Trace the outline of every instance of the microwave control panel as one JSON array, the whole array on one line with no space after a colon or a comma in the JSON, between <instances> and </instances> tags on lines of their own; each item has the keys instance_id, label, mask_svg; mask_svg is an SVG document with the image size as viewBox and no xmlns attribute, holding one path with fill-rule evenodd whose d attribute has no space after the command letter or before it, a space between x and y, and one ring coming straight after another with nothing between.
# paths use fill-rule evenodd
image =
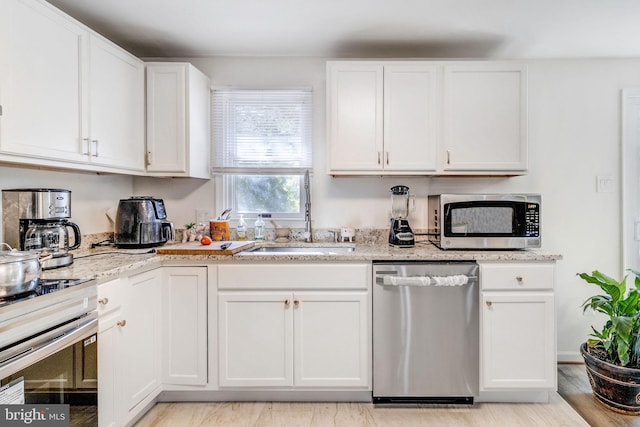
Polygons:
<instances>
[{"instance_id":1,"label":"microwave control panel","mask_svg":"<svg viewBox=\"0 0 640 427\"><path fill-rule=\"evenodd\" d=\"M525 211L525 237L539 237L540 233L540 205L537 203L527 203Z\"/></svg>"}]
</instances>

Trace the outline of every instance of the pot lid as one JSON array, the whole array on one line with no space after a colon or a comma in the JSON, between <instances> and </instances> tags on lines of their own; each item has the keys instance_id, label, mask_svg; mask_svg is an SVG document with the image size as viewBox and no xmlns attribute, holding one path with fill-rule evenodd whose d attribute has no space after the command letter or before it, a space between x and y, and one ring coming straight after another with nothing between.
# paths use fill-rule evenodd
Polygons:
<instances>
[{"instance_id":1,"label":"pot lid","mask_svg":"<svg viewBox=\"0 0 640 427\"><path fill-rule=\"evenodd\" d=\"M22 251L12 250L10 251L0 251L0 264L10 263L36 259L40 258L40 254L35 251Z\"/></svg>"}]
</instances>

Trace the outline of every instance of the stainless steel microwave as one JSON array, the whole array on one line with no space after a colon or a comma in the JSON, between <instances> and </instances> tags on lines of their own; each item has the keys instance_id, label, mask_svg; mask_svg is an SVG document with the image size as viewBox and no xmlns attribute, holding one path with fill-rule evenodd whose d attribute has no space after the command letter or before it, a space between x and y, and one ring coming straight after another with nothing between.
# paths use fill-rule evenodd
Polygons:
<instances>
[{"instance_id":1,"label":"stainless steel microwave","mask_svg":"<svg viewBox=\"0 0 640 427\"><path fill-rule=\"evenodd\" d=\"M541 247L541 196L537 194L466 194L441 194L428 196L428 228L429 240L442 249L521 249Z\"/></svg>"}]
</instances>

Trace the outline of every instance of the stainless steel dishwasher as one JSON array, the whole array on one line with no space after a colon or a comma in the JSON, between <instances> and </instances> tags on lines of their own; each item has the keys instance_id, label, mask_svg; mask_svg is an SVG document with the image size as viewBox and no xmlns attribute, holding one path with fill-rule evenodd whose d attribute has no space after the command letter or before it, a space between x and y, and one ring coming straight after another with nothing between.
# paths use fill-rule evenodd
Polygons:
<instances>
[{"instance_id":1,"label":"stainless steel dishwasher","mask_svg":"<svg viewBox=\"0 0 640 427\"><path fill-rule=\"evenodd\" d=\"M374 262L373 269L374 280L373 295L373 402L378 404L385 403L456 403L471 404L478 394L479 382L479 362L478 265L474 262L424 262L380 263Z\"/></svg>"}]
</instances>

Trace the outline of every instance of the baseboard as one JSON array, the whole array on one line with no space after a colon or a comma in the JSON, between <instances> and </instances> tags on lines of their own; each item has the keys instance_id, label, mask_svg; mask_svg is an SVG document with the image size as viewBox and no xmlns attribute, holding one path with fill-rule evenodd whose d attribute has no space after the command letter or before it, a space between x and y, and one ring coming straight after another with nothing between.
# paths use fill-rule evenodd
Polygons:
<instances>
[{"instance_id":1,"label":"baseboard","mask_svg":"<svg viewBox=\"0 0 640 427\"><path fill-rule=\"evenodd\" d=\"M582 357L579 352L558 352L557 355L557 362L560 363L583 363L584 361Z\"/></svg>"}]
</instances>

